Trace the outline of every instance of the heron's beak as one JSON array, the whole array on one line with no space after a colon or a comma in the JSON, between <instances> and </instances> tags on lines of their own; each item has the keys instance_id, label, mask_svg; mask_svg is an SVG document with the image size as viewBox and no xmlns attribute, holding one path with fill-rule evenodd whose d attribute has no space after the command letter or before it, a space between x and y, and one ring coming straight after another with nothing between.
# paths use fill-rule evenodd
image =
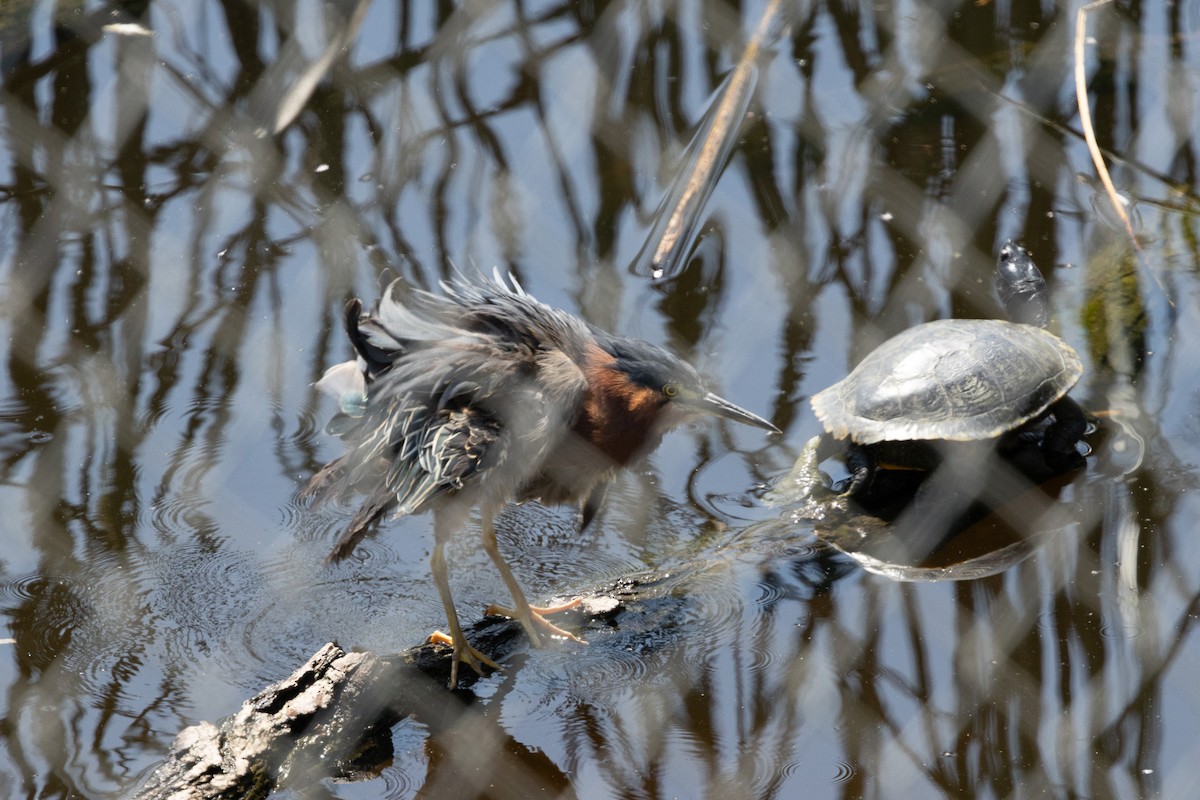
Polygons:
<instances>
[{"instance_id":1,"label":"heron's beak","mask_svg":"<svg viewBox=\"0 0 1200 800\"><path fill-rule=\"evenodd\" d=\"M708 392L701 396L696 397L691 404L699 411L708 414L725 418L763 429L775 433L781 433L780 429L767 420L752 413L722 398L711 392Z\"/></svg>"}]
</instances>

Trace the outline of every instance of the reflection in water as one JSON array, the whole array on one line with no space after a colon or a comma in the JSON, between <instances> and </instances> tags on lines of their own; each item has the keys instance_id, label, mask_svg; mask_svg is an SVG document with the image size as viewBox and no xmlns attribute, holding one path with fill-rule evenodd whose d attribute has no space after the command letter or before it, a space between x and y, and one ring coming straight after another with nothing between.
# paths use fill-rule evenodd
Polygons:
<instances>
[{"instance_id":1,"label":"reflection in water","mask_svg":"<svg viewBox=\"0 0 1200 800\"><path fill-rule=\"evenodd\" d=\"M1072 500L1068 488L1083 462L1064 473L1051 470L1040 454L1024 465L1019 457L1000 457L986 450L971 454L979 462L967 473L946 462L929 471L898 470L886 481L876 477L869 492L854 494L848 479L833 483L819 467L825 439L824 435L808 440L791 471L772 488L766 499L783 510L784 519L801 529L811 529L821 542L849 556L869 572L902 581L925 582L972 580L1000 574L1027 559L1057 535L1093 523L1097 515Z\"/></svg>"},{"instance_id":2,"label":"reflection in water","mask_svg":"<svg viewBox=\"0 0 1200 800\"><path fill-rule=\"evenodd\" d=\"M452 270L510 269L538 296L612 330L662 343L706 368L730 399L756 409L769 402L787 443L762 451L755 433L715 427L670 436L646 474L622 484L597 528L578 537L566 515L529 506L508 512L499 531L520 580L545 599L648 572L666 576L638 610L657 624L649 634L616 620L589 632L590 646L521 654L477 688L476 716L454 731L420 719L396 726L396 761L374 782L323 787L335 796L836 797L1191 797L1200 582L1196 341L1195 127L1179 77L1196 72L1185 15L1111 8L1093 15L1087 73L1096 128L1121 190L1137 203L1145 239L1140 257L1094 213L1068 75L1070 18L1045 4L798 4L761 54L736 137L671 261L674 275L654 284L631 268L762 13L762 6L616 3L464 4L372 3L351 47L325 69L319 59L346 32L348 3L318 15L311 4L157 0L124 4L8 3L0 13L0 621L0 737L0 797L117 797L195 720L218 719L330 638L386 652L416 643L440 620L425 573L431 534L421 522L397 521L337 570L318 563L344 516L301 510L296 486L337 450L318 429L330 413L309 384L347 353L334 321L346 296L374 296L395 274L429 287ZM818 432L806 399L900 329L937 317L994 317L985 279L998 242L1022 239L1048 274L1054 330L1086 356L1080 400L1123 430L1047 508L1068 516L1062 531L1001 573L955 583L894 583L744 501L791 466L799 444ZM456 541L456 591L472 615L504 594L470 536ZM279 136L267 134L288 90L319 73L306 103Z\"/></svg>"}]
</instances>

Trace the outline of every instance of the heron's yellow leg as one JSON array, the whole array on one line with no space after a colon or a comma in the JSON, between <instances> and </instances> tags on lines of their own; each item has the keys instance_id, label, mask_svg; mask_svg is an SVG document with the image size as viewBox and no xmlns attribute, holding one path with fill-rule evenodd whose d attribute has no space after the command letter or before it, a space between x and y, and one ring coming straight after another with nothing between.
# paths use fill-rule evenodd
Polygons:
<instances>
[{"instance_id":1,"label":"heron's yellow leg","mask_svg":"<svg viewBox=\"0 0 1200 800\"><path fill-rule=\"evenodd\" d=\"M457 688L458 666L460 662L468 663L480 676L484 674L483 665L499 670L499 665L470 645L460 625L454 604L449 584L447 567L444 556L442 536L435 530L435 542L431 559L431 571L445 610L448 625L450 629L449 639L453 649L449 689ZM436 641L444 641L446 635L436 631L431 640L440 634L441 638Z\"/></svg>"},{"instance_id":2,"label":"heron's yellow leg","mask_svg":"<svg viewBox=\"0 0 1200 800\"><path fill-rule=\"evenodd\" d=\"M560 636L583 644L583 640L574 634L562 629L545 619L543 614L573 607L569 604L562 608L549 609L535 608L530 605L524 593L498 549L493 523L493 513L486 508L482 515L481 536L483 547L498 569L514 600L514 608L510 609L497 606L490 607L487 613L500 613L519 621L534 647L542 647L542 639L539 627L554 636Z\"/></svg>"}]
</instances>

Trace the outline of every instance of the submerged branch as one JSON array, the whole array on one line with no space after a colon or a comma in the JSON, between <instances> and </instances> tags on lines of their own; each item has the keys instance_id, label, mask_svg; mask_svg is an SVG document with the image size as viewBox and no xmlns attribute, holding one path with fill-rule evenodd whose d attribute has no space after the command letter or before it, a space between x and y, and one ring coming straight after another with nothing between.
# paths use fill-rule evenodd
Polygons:
<instances>
[{"instance_id":1,"label":"submerged branch","mask_svg":"<svg viewBox=\"0 0 1200 800\"><path fill-rule=\"evenodd\" d=\"M708 116L708 121L689 147L692 152L683 171L676 178L659 214L658 220L634 266L639 273L647 273L656 280L676 274L682 250L694 229L703 208L733 150L740 124L750 104L757 78L757 62L770 37L782 7L782 0L770 0L737 65L720 90L718 101Z\"/></svg>"},{"instance_id":2,"label":"submerged branch","mask_svg":"<svg viewBox=\"0 0 1200 800\"><path fill-rule=\"evenodd\" d=\"M1074 72L1076 93L1081 125L1088 149L1109 199L1118 217L1122 222L1135 248L1140 249L1140 244L1120 196L1115 187L1106 166L1097 141L1090 113L1085 68L1085 52L1087 16L1089 12L1112 1L1110 0L1097 0L1080 8L1077 14L1077 23L1074 46Z\"/></svg>"}]
</instances>

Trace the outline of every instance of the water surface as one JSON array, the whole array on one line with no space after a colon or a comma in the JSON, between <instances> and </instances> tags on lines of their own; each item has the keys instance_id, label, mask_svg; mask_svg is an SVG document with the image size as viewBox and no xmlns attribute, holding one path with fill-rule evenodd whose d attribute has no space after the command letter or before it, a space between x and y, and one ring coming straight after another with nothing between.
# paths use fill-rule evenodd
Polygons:
<instances>
[{"instance_id":1,"label":"water surface","mask_svg":"<svg viewBox=\"0 0 1200 800\"><path fill-rule=\"evenodd\" d=\"M311 384L350 351L337 323L346 297L374 298L396 276L427 288L457 269L512 271L532 294L603 327L660 343L701 366L727 398L775 421L785 435L711 423L673 433L645 467L621 479L598 526L577 534L571 510L521 506L500 521L501 545L530 594L543 600L643 572L686 573L656 634L597 628L587 650L566 645L522 655L475 687L480 715L471 730L435 730L416 718L394 728L395 761L376 779L321 786L336 797L1009 797L1176 798L1196 795L1199 544L1200 364L1196 232L1198 26L1186 6L1158 3L1100 9L1089 22L1085 69L1097 138L1131 211L1140 250L1115 220L1083 141L1071 69L1077 4L789 3L756 40L768 3L633 2L369 3L358 25L347 2L13 3L0 16L0 611L0 757L0 796L119 797L164 756L182 727L234 713L244 698L290 672L327 640L393 653L444 623L426 566L432 537L427 518L394 520L337 569L321 563L348 510L308 511L295 492L341 446L322 429L334 410ZM819 427L807 401L894 332L931 318L995 316L987 275L1006 238L1028 245L1052 285L1054 328L1084 356L1085 375L1073 396L1105 416L1093 455L1055 494L1056 532L1026 560L990 578L906 584L865 570L762 501ZM731 85L735 123L668 263L646 257ZM471 530L453 543L453 587L469 620L505 593ZM763 47L739 85L731 79L751 39ZM1033 532L1046 524L1033 512L1013 522Z\"/></svg>"}]
</instances>

